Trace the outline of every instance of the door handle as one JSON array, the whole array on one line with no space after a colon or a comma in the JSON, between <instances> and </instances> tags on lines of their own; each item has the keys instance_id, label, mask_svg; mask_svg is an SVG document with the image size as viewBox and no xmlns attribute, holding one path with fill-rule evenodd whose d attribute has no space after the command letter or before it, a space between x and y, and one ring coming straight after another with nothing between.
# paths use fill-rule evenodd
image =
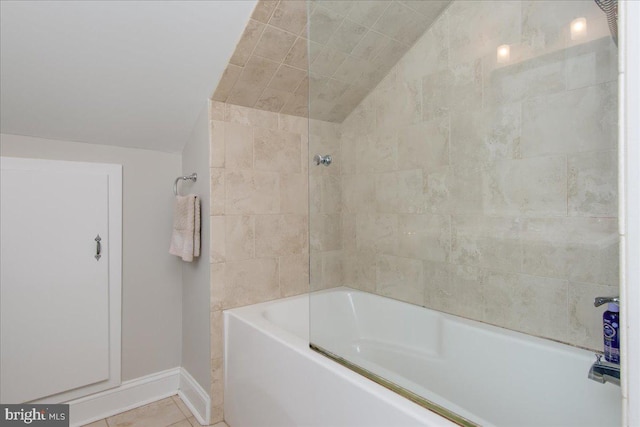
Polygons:
<instances>
[{"instance_id":1,"label":"door handle","mask_svg":"<svg viewBox=\"0 0 640 427\"><path fill-rule=\"evenodd\" d=\"M100 243L102 239L101 238L98 234L94 240L95 240L96 244L96 253L95 257L98 262L101 257L101 243Z\"/></svg>"}]
</instances>

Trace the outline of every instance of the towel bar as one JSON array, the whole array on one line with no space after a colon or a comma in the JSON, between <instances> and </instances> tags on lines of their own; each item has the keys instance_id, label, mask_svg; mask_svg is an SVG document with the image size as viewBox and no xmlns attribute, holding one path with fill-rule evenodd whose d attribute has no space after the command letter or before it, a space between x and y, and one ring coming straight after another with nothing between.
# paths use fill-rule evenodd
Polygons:
<instances>
[{"instance_id":1,"label":"towel bar","mask_svg":"<svg viewBox=\"0 0 640 427\"><path fill-rule=\"evenodd\" d=\"M174 195L178 196L178 189L177 184L178 186L178 181L183 180L190 180L194 182L198 181L197 180L197 173L192 173L191 175L187 176L181 176L176 178L174 182L173 191L174 191Z\"/></svg>"}]
</instances>

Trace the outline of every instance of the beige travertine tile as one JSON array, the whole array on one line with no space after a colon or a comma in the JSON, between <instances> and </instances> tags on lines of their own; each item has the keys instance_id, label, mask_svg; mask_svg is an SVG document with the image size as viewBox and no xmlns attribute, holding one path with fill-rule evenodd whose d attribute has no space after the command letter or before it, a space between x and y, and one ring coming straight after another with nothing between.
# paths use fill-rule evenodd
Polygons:
<instances>
[{"instance_id":1,"label":"beige travertine tile","mask_svg":"<svg viewBox=\"0 0 640 427\"><path fill-rule=\"evenodd\" d=\"M254 258L255 254L255 230L254 217L250 216L227 215L225 219L226 260L232 261L246 259Z\"/></svg>"},{"instance_id":2,"label":"beige travertine tile","mask_svg":"<svg viewBox=\"0 0 640 427\"><path fill-rule=\"evenodd\" d=\"M261 0L257 2L253 12L251 18L259 21L264 23L268 23L275 9L279 2L279 0Z\"/></svg>"},{"instance_id":3,"label":"beige travertine tile","mask_svg":"<svg viewBox=\"0 0 640 427\"><path fill-rule=\"evenodd\" d=\"M283 173L300 173L301 143L300 135L289 132L265 129L256 129L254 135L254 168L257 170L264 170L275 171Z\"/></svg>"},{"instance_id":4,"label":"beige travertine tile","mask_svg":"<svg viewBox=\"0 0 640 427\"><path fill-rule=\"evenodd\" d=\"M224 397L223 393L224 389L223 357L212 357L211 363L212 369L211 401L212 408L211 415L211 421L214 423L222 422L223 418L223 411Z\"/></svg>"},{"instance_id":5,"label":"beige travertine tile","mask_svg":"<svg viewBox=\"0 0 640 427\"><path fill-rule=\"evenodd\" d=\"M250 19L246 26L240 39L229 62L232 64L239 66L244 66L251 55L256 45L260 39L265 28L265 24L253 19Z\"/></svg>"},{"instance_id":6,"label":"beige travertine tile","mask_svg":"<svg viewBox=\"0 0 640 427\"><path fill-rule=\"evenodd\" d=\"M308 131L309 125L308 119L300 117L293 116L285 114L279 114L279 125L277 129L293 133L297 133L303 135L308 135Z\"/></svg>"},{"instance_id":7,"label":"beige travertine tile","mask_svg":"<svg viewBox=\"0 0 640 427\"><path fill-rule=\"evenodd\" d=\"M423 172L420 168L411 170L379 174L375 175L375 185L377 208L377 212L398 213L422 213L424 210L424 192Z\"/></svg>"},{"instance_id":8,"label":"beige travertine tile","mask_svg":"<svg viewBox=\"0 0 640 427\"><path fill-rule=\"evenodd\" d=\"M398 136L396 131L386 130L377 132L376 134L370 134L365 137L357 140L356 147L356 170L359 174L370 172L384 172L397 170L398 142Z\"/></svg>"},{"instance_id":9,"label":"beige travertine tile","mask_svg":"<svg viewBox=\"0 0 640 427\"><path fill-rule=\"evenodd\" d=\"M534 275L567 279L576 282L584 282L612 286L617 284L619 276L617 218L565 218L532 218L524 221L522 234L523 244L523 272Z\"/></svg>"},{"instance_id":10,"label":"beige travertine tile","mask_svg":"<svg viewBox=\"0 0 640 427\"><path fill-rule=\"evenodd\" d=\"M342 286L344 279L344 254L342 250L335 251L327 251L322 253L322 288L326 289L334 287Z\"/></svg>"},{"instance_id":11,"label":"beige travertine tile","mask_svg":"<svg viewBox=\"0 0 640 427\"><path fill-rule=\"evenodd\" d=\"M210 184L210 215L223 215L225 212L225 180L224 169L218 168L210 168L211 183Z\"/></svg>"},{"instance_id":12,"label":"beige travertine tile","mask_svg":"<svg viewBox=\"0 0 640 427\"><path fill-rule=\"evenodd\" d=\"M484 271L476 267L460 265L437 263L429 261L424 261L425 269L426 287L430 294L429 300L432 306L436 309L460 316L477 320L484 320L485 295L483 281Z\"/></svg>"},{"instance_id":13,"label":"beige travertine tile","mask_svg":"<svg viewBox=\"0 0 640 427\"><path fill-rule=\"evenodd\" d=\"M355 175L342 175L342 208L344 212L357 213L365 213L373 211L376 207L375 178L373 174L359 174Z\"/></svg>"},{"instance_id":14,"label":"beige travertine tile","mask_svg":"<svg viewBox=\"0 0 640 427\"><path fill-rule=\"evenodd\" d=\"M226 185L226 199L225 210L227 214L259 214L278 213L280 207L279 178L278 174L273 172L246 170L239 170L235 171L226 171L225 177Z\"/></svg>"},{"instance_id":15,"label":"beige travertine tile","mask_svg":"<svg viewBox=\"0 0 640 427\"><path fill-rule=\"evenodd\" d=\"M276 129L278 128L278 115L274 113L230 104L227 104L225 119L227 122L263 128Z\"/></svg>"},{"instance_id":16,"label":"beige travertine tile","mask_svg":"<svg viewBox=\"0 0 640 427\"><path fill-rule=\"evenodd\" d=\"M254 54L255 55L280 63L282 62L297 38L295 35L270 25L267 25L262 34L262 36L255 47Z\"/></svg>"},{"instance_id":17,"label":"beige travertine tile","mask_svg":"<svg viewBox=\"0 0 640 427\"><path fill-rule=\"evenodd\" d=\"M225 216L210 216L210 246L211 250L210 255L210 263L223 263L226 259L226 248L225 225Z\"/></svg>"},{"instance_id":18,"label":"beige travertine tile","mask_svg":"<svg viewBox=\"0 0 640 427\"><path fill-rule=\"evenodd\" d=\"M611 150L616 146L617 136L617 83L607 83L552 95L539 97L526 101L523 105L523 117L527 118L522 124L521 152L523 157L547 155L559 153L573 153L600 150Z\"/></svg>"},{"instance_id":19,"label":"beige travertine tile","mask_svg":"<svg viewBox=\"0 0 640 427\"><path fill-rule=\"evenodd\" d=\"M281 113L305 117L308 116L308 97L305 92L302 94L294 94L282 108Z\"/></svg>"},{"instance_id":20,"label":"beige travertine tile","mask_svg":"<svg viewBox=\"0 0 640 427\"><path fill-rule=\"evenodd\" d=\"M102 420L96 421L92 423L88 424L87 424L83 427L109 427L105 419Z\"/></svg>"},{"instance_id":21,"label":"beige travertine tile","mask_svg":"<svg viewBox=\"0 0 640 427\"><path fill-rule=\"evenodd\" d=\"M354 48L368 31L367 28L348 19L345 19L327 42L328 47L350 54Z\"/></svg>"},{"instance_id":22,"label":"beige travertine tile","mask_svg":"<svg viewBox=\"0 0 640 427\"><path fill-rule=\"evenodd\" d=\"M309 291L309 255L305 252L304 254L288 256L279 258L279 271L280 297L286 297L301 294Z\"/></svg>"},{"instance_id":23,"label":"beige travertine tile","mask_svg":"<svg viewBox=\"0 0 640 427\"><path fill-rule=\"evenodd\" d=\"M187 418L193 417L193 415L189 409L178 395L176 395L172 396L172 398L175 403L185 416Z\"/></svg>"},{"instance_id":24,"label":"beige travertine tile","mask_svg":"<svg viewBox=\"0 0 640 427\"><path fill-rule=\"evenodd\" d=\"M568 180L569 216L593 216L616 217L618 208L617 167L618 158L617 151L579 153L569 156L568 161L569 176Z\"/></svg>"},{"instance_id":25,"label":"beige travertine tile","mask_svg":"<svg viewBox=\"0 0 640 427\"><path fill-rule=\"evenodd\" d=\"M348 56L344 53L337 50L326 47L324 47L317 55L311 64L309 70L313 75L332 76L347 58ZM313 81L312 88L315 90L322 87L322 81Z\"/></svg>"},{"instance_id":26,"label":"beige travertine tile","mask_svg":"<svg viewBox=\"0 0 640 427\"><path fill-rule=\"evenodd\" d=\"M306 174L281 174L279 179L280 189L280 213L307 214L309 210L308 199L308 178Z\"/></svg>"},{"instance_id":27,"label":"beige travertine tile","mask_svg":"<svg viewBox=\"0 0 640 427\"><path fill-rule=\"evenodd\" d=\"M211 295L211 312L222 310L224 298L224 290L226 263L215 263L210 265Z\"/></svg>"},{"instance_id":28,"label":"beige travertine tile","mask_svg":"<svg viewBox=\"0 0 640 427\"><path fill-rule=\"evenodd\" d=\"M172 398L167 398L162 400L107 418L107 422L110 427L164 427L169 426L186 418L175 403Z\"/></svg>"},{"instance_id":29,"label":"beige travertine tile","mask_svg":"<svg viewBox=\"0 0 640 427\"><path fill-rule=\"evenodd\" d=\"M523 332L554 339L566 341L567 335L568 314L566 309L568 284L566 280L524 275L520 274L488 272L484 280L485 320L493 323Z\"/></svg>"},{"instance_id":30,"label":"beige travertine tile","mask_svg":"<svg viewBox=\"0 0 640 427\"><path fill-rule=\"evenodd\" d=\"M482 193L484 204L484 211L489 214L496 215L558 216L567 215L567 179L566 158L562 156L553 156L501 161L496 163L495 167L482 173Z\"/></svg>"},{"instance_id":31,"label":"beige travertine tile","mask_svg":"<svg viewBox=\"0 0 640 427\"><path fill-rule=\"evenodd\" d=\"M225 104L222 102L210 100L209 114L210 113L209 119L223 122L225 115Z\"/></svg>"},{"instance_id":32,"label":"beige travertine tile","mask_svg":"<svg viewBox=\"0 0 640 427\"><path fill-rule=\"evenodd\" d=\"M228 64L220 80L212 97L213 100L222 102L226 102L231 92L239 77L242 72L242 67L237 66L232 64Z\"/></svg>"},{"instance_id":33,"label":"beige travertine tile","mask_svg":"<svg viewBox=\"0 0 640 427\"><path fill-rule=\"evenodd\" d=\"M362 213L357 215L356 222L357 247L359 251L371 251L384 254L396 255L398 250L398 214L393 214Z\"/></svg>"},{"instance_id":34,"label":"beige travertine tile","mask_svg":"<svg viewBox=\"0 0 640 427\"><path fill-rule=\"evenodd\" d=\"M225 128L226 124L224 122L216 120L211 120L210 125L210 167L215 168L221 168L225 167Z\"/></svg>"},{"instance_id":35,"label":"beige travertine tile","mask_svg":"<svg viewBox=\"0 0 640 427\"><path fill-rule=\"evenodd\" d=\"M428 214L422 214L420 215L399 215L398 220L399 242L398 255L404 257L441 262L448 262L450 257L451 243L451 229L449 216Z\"/></svg>"},{"instance_id":36,"label":"beige travertine tile","mask_svg":"<svg viewBox=\"0 0 640 427\"><path fill-rule=\"evenodd\" d=\"M309 242L310 248L316 251L325 251L341 249L342 243L341 217L340 214L311 214L309 218L310 225L309 228Z\"/></svg>"},{"instance_id":37,"label":"beige travertine tile","mask_svg":"<svg viewBox=\"0 0 640 427\"><path fill-rule=\"evenodd\" d=\"M307 24L307 6L305 1L281 1L271 17L269 24L295 34L300 34Z\"/></svg>"},{"instance_id":38,"label":"beige travertine tile","mask_svg":"<svg viewBox=\"0 0 640 427\"><path fill-rule=\"evenodd\" d=\"M382 34L372 31L368 31L353 49L350 54L356 57L366 60L372 60L382 53L391 40L390 38Z\"/></svg>"},{"instance_id":39,"label":"beige travertine tile","mask_svg":"<svg viewBox=\"0 0 640 427\"><path fill-rule=\"evenodd\" d=\"M225 123L225 135L224 139L225 147L225 167L228 169L251 169L253 166L253 127L242 125L234 123Z\"/></svg>"},{"instance_id":40,"label":"beige travertine tile","mask_svg":"<svg viewBox=\"0 0 640 427\"><path fill-rule=\"evenodd\" d=\"M447 117L446 119L437 119L406 127L399 132L398 143L398 169L408 169L421 168L429 170L433 170L449 164L449 121Z\"/></svg>"},{"instance_id":41,"label":"beige travertine tile","mask_svg":"<svg viewBox=\"0 0 640 427\"><path fill-rule=\"evenodd\" d=\"M211 327L211 356L212 360L222 359L223 355L223 348L224 344L223 331L223 312L219 310L210 313ZM214 369L213 364L211 369Z\"/></svg>"},{"instance_id":42,"label":"beige travertine tile","mask_svg":"<svg viewBox=\"0 0 640 427\"><path fill-rule=\"evenodd\" d=\"M230 427L224 422L220 422L215 424L211 427Z\"/></svg>"},{"instance_id":43,"label":"beige travertine tile","mask_svg":"<svg viewBox=\"0 0 640 427\"><path fill-rule=\"evenodd\" d=\"M522 247L521 234L522 220L518 218L500 217L480 217L476 216L452 215L451 220L451 262L456 264L471 265L498 270L520 272L522 267Z\"/></svg>"},{"instance_id":44,"label":"beige travertine tile","mask_svg":"<svg viewBox=\"0 0 640 427\"><path fill-rule=\"evenodd\" d=\"M191 427L191 423L186 419L185 419L170 425L170 427Z\"/></svg>"},{"instance_id":45,"label":"beige travertine tile","mask_svg":"<svg viewBox=\"0 0 640 427\"><path fill-rule=\"evenodd\" d=\"M495 167L497 162L503 159L511 159L518 158L520 154L521 120L521 111L520 104L511 104L494 108L486 109L476 112L464 112L451 116L450 156L452 165L456 168L486 168Z\"/></svg>"},{"instance_id":46,"label":"beige travertine tile","mask_svg":"<svg viewBox=\"0 0 640 427\"><path fill-rule=\"evenodd\" d=\"M309 38L315 42L322 44L326 44L326 43L338 28L343 20L343 16L333 11L321 6L317 6L312 13L310 19Z\"/></svg>"},{"instance_id":47,"label":"beige travertine tile","mask_svg":"<svg viewBox=\"0 0 640 427\"><path fill-rule=\"evenodd\" d=\"M409 45L413 44L432 22L424 19L424 16L417 14L403 4L398 2L393 1L371 28L386 35L402 43Z\"/></svg>"},{"instance_id":48,"label":"beige travertine tile","mask_svg":"<svg viewBox=\"0 0 640 427\"><path fill-rule=\"evenodd\" d=\"M271 300L279 297L278 262L277 258L261 258L239 261L227 262L225 270L224 297L223 307L227 309Z\"/></svg>"},{"instance_id":49,"label":"beige travertine tile","mask_svg":"<svg viewBox=\"0 0 640 427\"><path fill-rule=\"evenodd\" d=\"M378 255L376 263L376 293L385 296L415 304L422 305L424 300L424 284L423 263L421 260L387 255Z\"/></svg>"},{"instance_id":50,"label":"beige travertine tile","mask_svg":"<svg viewBox=\"0 0 640 427\"><path fill-rule=\"evenodd\" d=\"M279 68L269 84L268 87L278 90L293 93L295 90L306 76L306 72L302 70L282 64Z\"/></svg>"},{"instance_id":51,"label":"beige travertine tile","mask_svg":"<svg viewBox=\"0 0 640 427\"><path fill-rule=\"evenodd\" d=\"M279 112L284 106L292 95L291 93L270 88L265 88L261 95L255 104L255 108L261 109L266 111Z\"/></svg>"},{"instance_id":52,"label":"beige travertine tile","mask_svg":"<svg viewBox=\"0 0 640 427\"><path fill-rule=\"evenodd\" d=\"M361 1L355 2L348 14L347 18L364 26L371 27L378 19L382 14L386 8L390 5L391 1L375 0L370 1Z\"/></svg>"},{"instance_id":53,"label":"beige travertine tile","mask_svg":"<svg viewBox=\"0 0 640 427\"><path fill-rule=\"evenodd\" d=\"M283 63L297 68L303 70L308 70L309 59L307 49L308 40L302 37L298 37L298 39L294 43L292 47L284 59ZM314 49L313 53L316 55L311 58L312 63L319 52L319 49Z\"/></svg>"},{"instance_id":54,"label":"beige travertine tile","mask_svg":"<svg viewBox=\"0 0 640 427\"><path fill-rule=\"evenodd\" d=\"M263 258L278 256L294 255L304 253L308 250L308 220L306 215L297 215L287 214L285 215L259 215L255 217L255 247L256 257Z\"/></svg>"},{"instance_id":55,"label":"beige travertine tile","mask_svg":"<svg viewBox=\"0 0 640 427\"><path fill-rule=\"evenodd\" d=\"M260 96L264 90L266 83L244 82L239 82L234 88L228 98L227 102L247 107L254 107Z\"/></svg>"},{"instance_id":56,"label":"beige travertine tile","mask_svg":"<svg viewBox=\"0 0 640 427\"><path fill-rule=\"evenodd\" d=\"M569 282L568 287L568 339L574 344L597 351L602 351L603 342L602 329L602 314L608 308L606 304L599 307L594 307L593 302L596 297L609 296L615 296L619 295L619 286L604 286L585 283Z\"/></svg>"}]
</instances>

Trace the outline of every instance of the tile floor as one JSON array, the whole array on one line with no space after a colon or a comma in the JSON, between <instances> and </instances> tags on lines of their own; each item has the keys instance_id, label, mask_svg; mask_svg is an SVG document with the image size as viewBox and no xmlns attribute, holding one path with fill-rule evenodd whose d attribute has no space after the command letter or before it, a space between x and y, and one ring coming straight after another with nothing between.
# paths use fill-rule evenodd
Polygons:
<instances>
[{"instance_id":1,"label":"tile floor","mask_svg":"<svg viewBox=\"0 0 640 427\"><path fill-rule=\"evenodd\" d=\"M137 408L86 425L83 427L201 427L201 425L178 396L174 396L154 402L144 406ZM229 427L223 421L212 426L213 427Z\"/></svg>"}]
</instances>

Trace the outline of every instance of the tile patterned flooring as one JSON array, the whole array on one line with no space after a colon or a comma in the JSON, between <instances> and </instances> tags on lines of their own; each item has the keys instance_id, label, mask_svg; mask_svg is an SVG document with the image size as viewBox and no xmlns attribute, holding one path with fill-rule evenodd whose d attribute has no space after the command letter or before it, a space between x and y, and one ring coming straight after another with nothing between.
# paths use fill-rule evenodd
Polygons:
<instances>
[{"instance_id":1,"label":"tile patterned flooring","mask_svg":"<svg viewBox=\"0 0 640 427\"><path fill-rule=\"evenodd\" d=\"M174 396L151 403L86 425L83 427L201 427L201 425L178 396ZM211 427L229 427L223 422L215 424Z\"/></svg>"}]
</instances>

